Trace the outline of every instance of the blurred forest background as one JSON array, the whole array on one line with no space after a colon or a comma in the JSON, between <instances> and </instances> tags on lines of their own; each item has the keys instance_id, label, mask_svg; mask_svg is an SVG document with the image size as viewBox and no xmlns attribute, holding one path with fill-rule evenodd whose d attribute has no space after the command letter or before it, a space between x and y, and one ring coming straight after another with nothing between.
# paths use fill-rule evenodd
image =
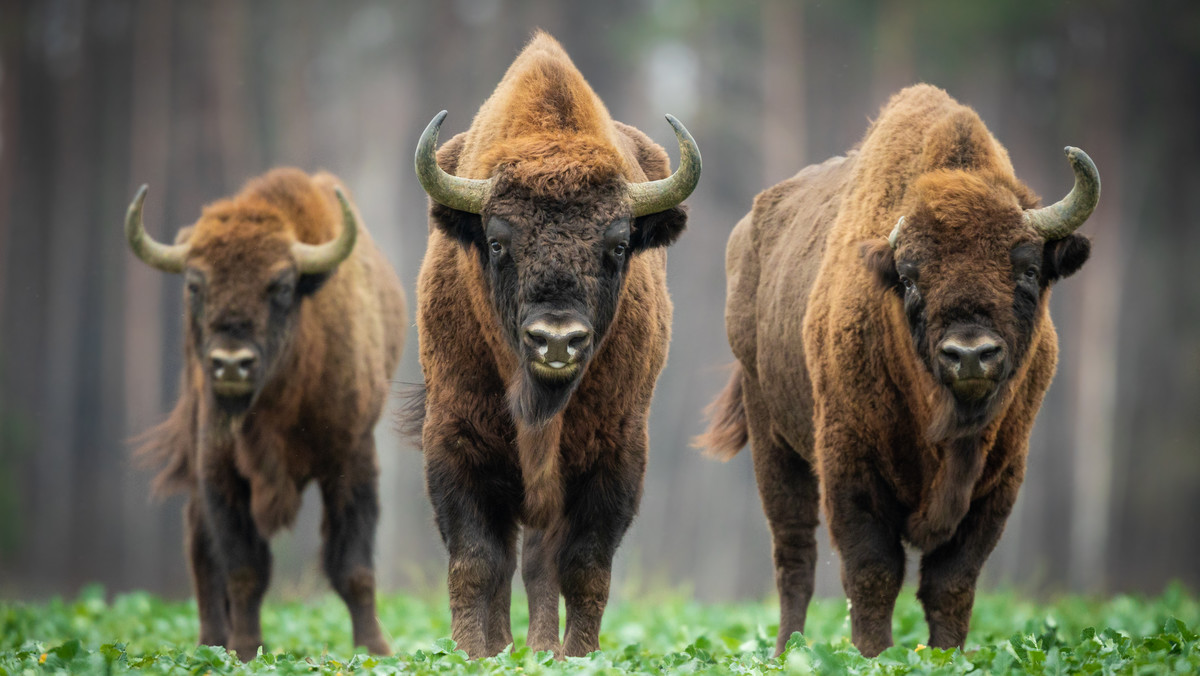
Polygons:
<instances>
[{"instance_id":1,"label":"blurred forest background","mask_svg":"<svg viewBox=\"0 0 1200 676\"><path fill-rule=\"evenodd\" d=\"M702 425L701 410L723 384L729 355L723 324L724 242L758 191L856 143L890 94L918 80L937 84L976 109L1010 153L1020 177L1051 202L1067 192L1073 177L1060 149L1069 143L1086 149L1100 167L1105 193L1084 231L1095 239L1091 263L1055 289L1051 305L1061 342L1061 364L1033 434L1027 480L1004 537L985 569L986 581L1031 592L1157 590L1170 578L1200 587L1200 281L1194 258L1200 249L1200 3L1033 0L998 2L620 0L573 2L496 0L352 1L6 0L0 4L0 597L71 594L88 582L185 596L190 590L181 548L181 499L149 500L148 473L130 466L128 439L164 418L176 395L181 363L181 279L147 268L129 253L122 235L123 213L138 184L150 183L146 227L163 241L197 217L202 206L276 164L332 170L351 186L369 228L412 293L427 234L426 200L412 172L412 153L423 126L442 108L450 111L443 138L463 130L536 26L557 36L617 119L636 125L678 157L665 112L680 117L698 140L706 161L687 232L670 253L669 278L676 310L671 355L651 411L652 449L642 510L619 553L614 598L662 585L690 588L705 601L773 594L770 546L747 452L720 466L687 447ZM390 415L379 430L384 508L377 558L383 588L426 588L443 580L445 558L424 492L421 456L393 432ZM275 541L274 593L304 594L325 589L318 565L319 497L310 489L298 527ZM840 594L837 557L821 540L820 593ZM397 384L419 381L415 330L411 330Z\"/></svg>"}]
</instances>

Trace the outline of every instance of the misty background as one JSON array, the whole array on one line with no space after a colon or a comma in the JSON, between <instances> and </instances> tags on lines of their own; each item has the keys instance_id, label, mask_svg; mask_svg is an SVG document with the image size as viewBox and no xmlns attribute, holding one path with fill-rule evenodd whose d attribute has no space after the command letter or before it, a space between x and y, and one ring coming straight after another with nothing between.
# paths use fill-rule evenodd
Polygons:
<instances>
[{"instance_id":1,"label":"misty background","mask_svg":"<svg viewBox=\"0 0 1200 676\"><path fill-rule=\"evenodd\" d=\"M67 595L94 581L114 591L142 588L178 597L191 594L182 548L182 497L149 499L150 472L131 467L129 439L163 419L177 395L182 356L181 278L152 270L129 253L122 232L124 211L138 184L149 183L146 229L163 241L197 218L204 204L237 191L245 180L279 164L331 170L352 189L367 227L401 275L411 306L427 233L426 200L411 166L418 134L437 111L449 109L443 139L463 130L536 27L559 39L615 118L638 127L679 158L664 112L676 115L694 133L706 161L685 234L670 250L669 281L675 308L671 353L652 406L650 462L640 514L618 553L613 601L653 588L686 589L705 601L773 595L770 544L747 451L723 466L687 446L703 425L701 411L725 382L724 245L757 192L856 143L889 95L918 80L936 84L976 109L1010 154L1019 177L1050 202L1073 184L1062 146L1078 145L1097 162L1104 187L1099 207L1082 230L1095 242L1090 263L1054 289L1051 311L1060 337L1060 365L1032 436L1026 481L1005 534L984 570L984 582L1030 593L1157 591L1170 579L1200 586L1200 201L1200 3L1036 0L997 2L622 0L571 2L497 0L353 1L8 0L0 4L0 597ZM395 397L378 430L383 512L378 533L377 570L382 590L437 588L445 578L445 556L424 490L421 455L394 432ZM328 589L318 566L319 497L311 487L295 530L276 538L272 594L305 595ZM840 594L839 561L822 534L818 593ZM421 379L413 317L395 390Z\"/></svg>"}]
</instances>

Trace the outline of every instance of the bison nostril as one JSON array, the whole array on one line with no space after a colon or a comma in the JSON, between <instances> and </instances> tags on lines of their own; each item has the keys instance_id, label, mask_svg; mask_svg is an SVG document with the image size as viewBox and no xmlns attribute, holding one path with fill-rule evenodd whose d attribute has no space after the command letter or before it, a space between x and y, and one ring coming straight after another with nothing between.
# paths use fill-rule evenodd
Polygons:
<instances>
[{"instance_id":1,"label":"bison nostril","mask_svg":"<svg viewBox=\"0 0 1200 676\"><path fill-rule=\"evenodd\" d=\"M995 344L986 344L977 347L979 360L983 364L989 364L1000 360L1003 353L1001 347Z\"/></svg>"},{"instance_id":2,"label":"bison nostril","mask_svg":"<svg viewBox=\"0 0 1200 676\"><path fill-rule=\"evenodd\" d=\"M584 330L575 332L568 335L567 349L568 353L572 356L579 351L587 348L591 341L591 333Z\"/></svg>"},{"instance_id":3,"label":"bison nostril","mask_svg":"<svg viewBox=\"0 0 1200 676\"><path fill-rule=\"evenodd\" d=\"M550 334L540 327L526 329L525 333L525 337L532 347L540 349L547 346L548 340Z\"/></svg>"},{"instance_id":4,"label":"bison nostril","mask_svg":"<svg viewBox=\"0 0 1200 676\"><path fill-rule=\"evenodd\" d=\"M943 357L949 359L952 363L957 364L961 362L963 350L961 346L954 344L946 344L941 347L941 353Z\"/></svg>"}]
</instances>

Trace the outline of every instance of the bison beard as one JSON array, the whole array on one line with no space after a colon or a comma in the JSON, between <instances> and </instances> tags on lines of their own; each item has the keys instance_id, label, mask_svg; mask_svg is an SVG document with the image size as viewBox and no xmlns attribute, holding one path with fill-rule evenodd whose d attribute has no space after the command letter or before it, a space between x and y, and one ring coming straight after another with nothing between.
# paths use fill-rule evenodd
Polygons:
<instances>
[{"instance_id":1,"label":"bison beard","mask_svg":"<svg viewBox=\"0 0 1200 676\"><path fill-rule=\"evenodd\" d=\"M536 377L521 368L514 376L513 382L509 389L508 397L513 417L529 429L538 429L545 426L566 407L568 401L580 382L580 378L575 378L553 381Z\"/></svg>"},{"instance_id":2,"label":"bison beard","mask_svg":"<svg viewBox=\"0 0 1200 676\"><path fill-rule=\"evenodd\" d=\"M892 644L891 617L905 568L904 541L921 550L919 597L930 628L929 646L944 648L964 645L977 577L1003 529L1023 478L1030 429L1054 371L1058 345L1048 311L1049 285L1077 270L1088 259L1088 239L1075 233L1099 200L1099 177L1089 157L1077 148L1065 149L1077 181L1068 196L1047 208L1015 177L1006 153L975 113L934 87L919 84L892 97L855 151L816 165L763 192L730 236L727 252L727 333L738 363L731 381L710 409L710 427L696 442L726 460L748 439L772 539L781 611L776 653L803 627L813 584L818 501L822 498L831 538L841 557L843 585L850 603L852 640L864 655L874 656Z\"/></svg>"}]
</instances>

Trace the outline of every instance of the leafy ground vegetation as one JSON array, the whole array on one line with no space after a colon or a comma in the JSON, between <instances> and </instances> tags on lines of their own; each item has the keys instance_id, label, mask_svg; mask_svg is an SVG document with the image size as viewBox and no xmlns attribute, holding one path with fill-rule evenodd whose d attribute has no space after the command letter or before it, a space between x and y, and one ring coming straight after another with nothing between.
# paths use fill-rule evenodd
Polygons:
<instances>
[{"instance_id":1,"label":"leafy ground vegetation","mask_svg":"<svg viewBox=\"0 0 1200 676\"><path fill-rule=\"evenodd\" d=\"M29 604L0 601L0 675L32 673L94 673L209 674L238 673L324 674L563 673L607 674L720 673L916 674L1200 673L1200 599L1175 585L1156 598L1117 597L1099 601L1070 596L1042 606L1008 593L980 595L966 651L944 651L921 646L928 634L920 608L910 590L900 597L894 621L897 644L873 661L863 658L850 642L845 600L816 600L810 610L807 636L795 635L782 658L771 659L778 609L772 602L705 606L678 595L614 603L604 618L600 652L562 662L525 648L522 635L526 622L521 602L513 603L517 644L495 658L470 663L449 638L449 616L444 596L382 596L380 618L396 655L388 658L371 657L351 649L346 608L332 595L310 602L270 602L263 612L268 649L247 666L221 648L194 646L197 622L194 603L165 601L146 593L123 594L109 601L99 587L87 590L74 600Z\"/></svg>"}]
</instances>

